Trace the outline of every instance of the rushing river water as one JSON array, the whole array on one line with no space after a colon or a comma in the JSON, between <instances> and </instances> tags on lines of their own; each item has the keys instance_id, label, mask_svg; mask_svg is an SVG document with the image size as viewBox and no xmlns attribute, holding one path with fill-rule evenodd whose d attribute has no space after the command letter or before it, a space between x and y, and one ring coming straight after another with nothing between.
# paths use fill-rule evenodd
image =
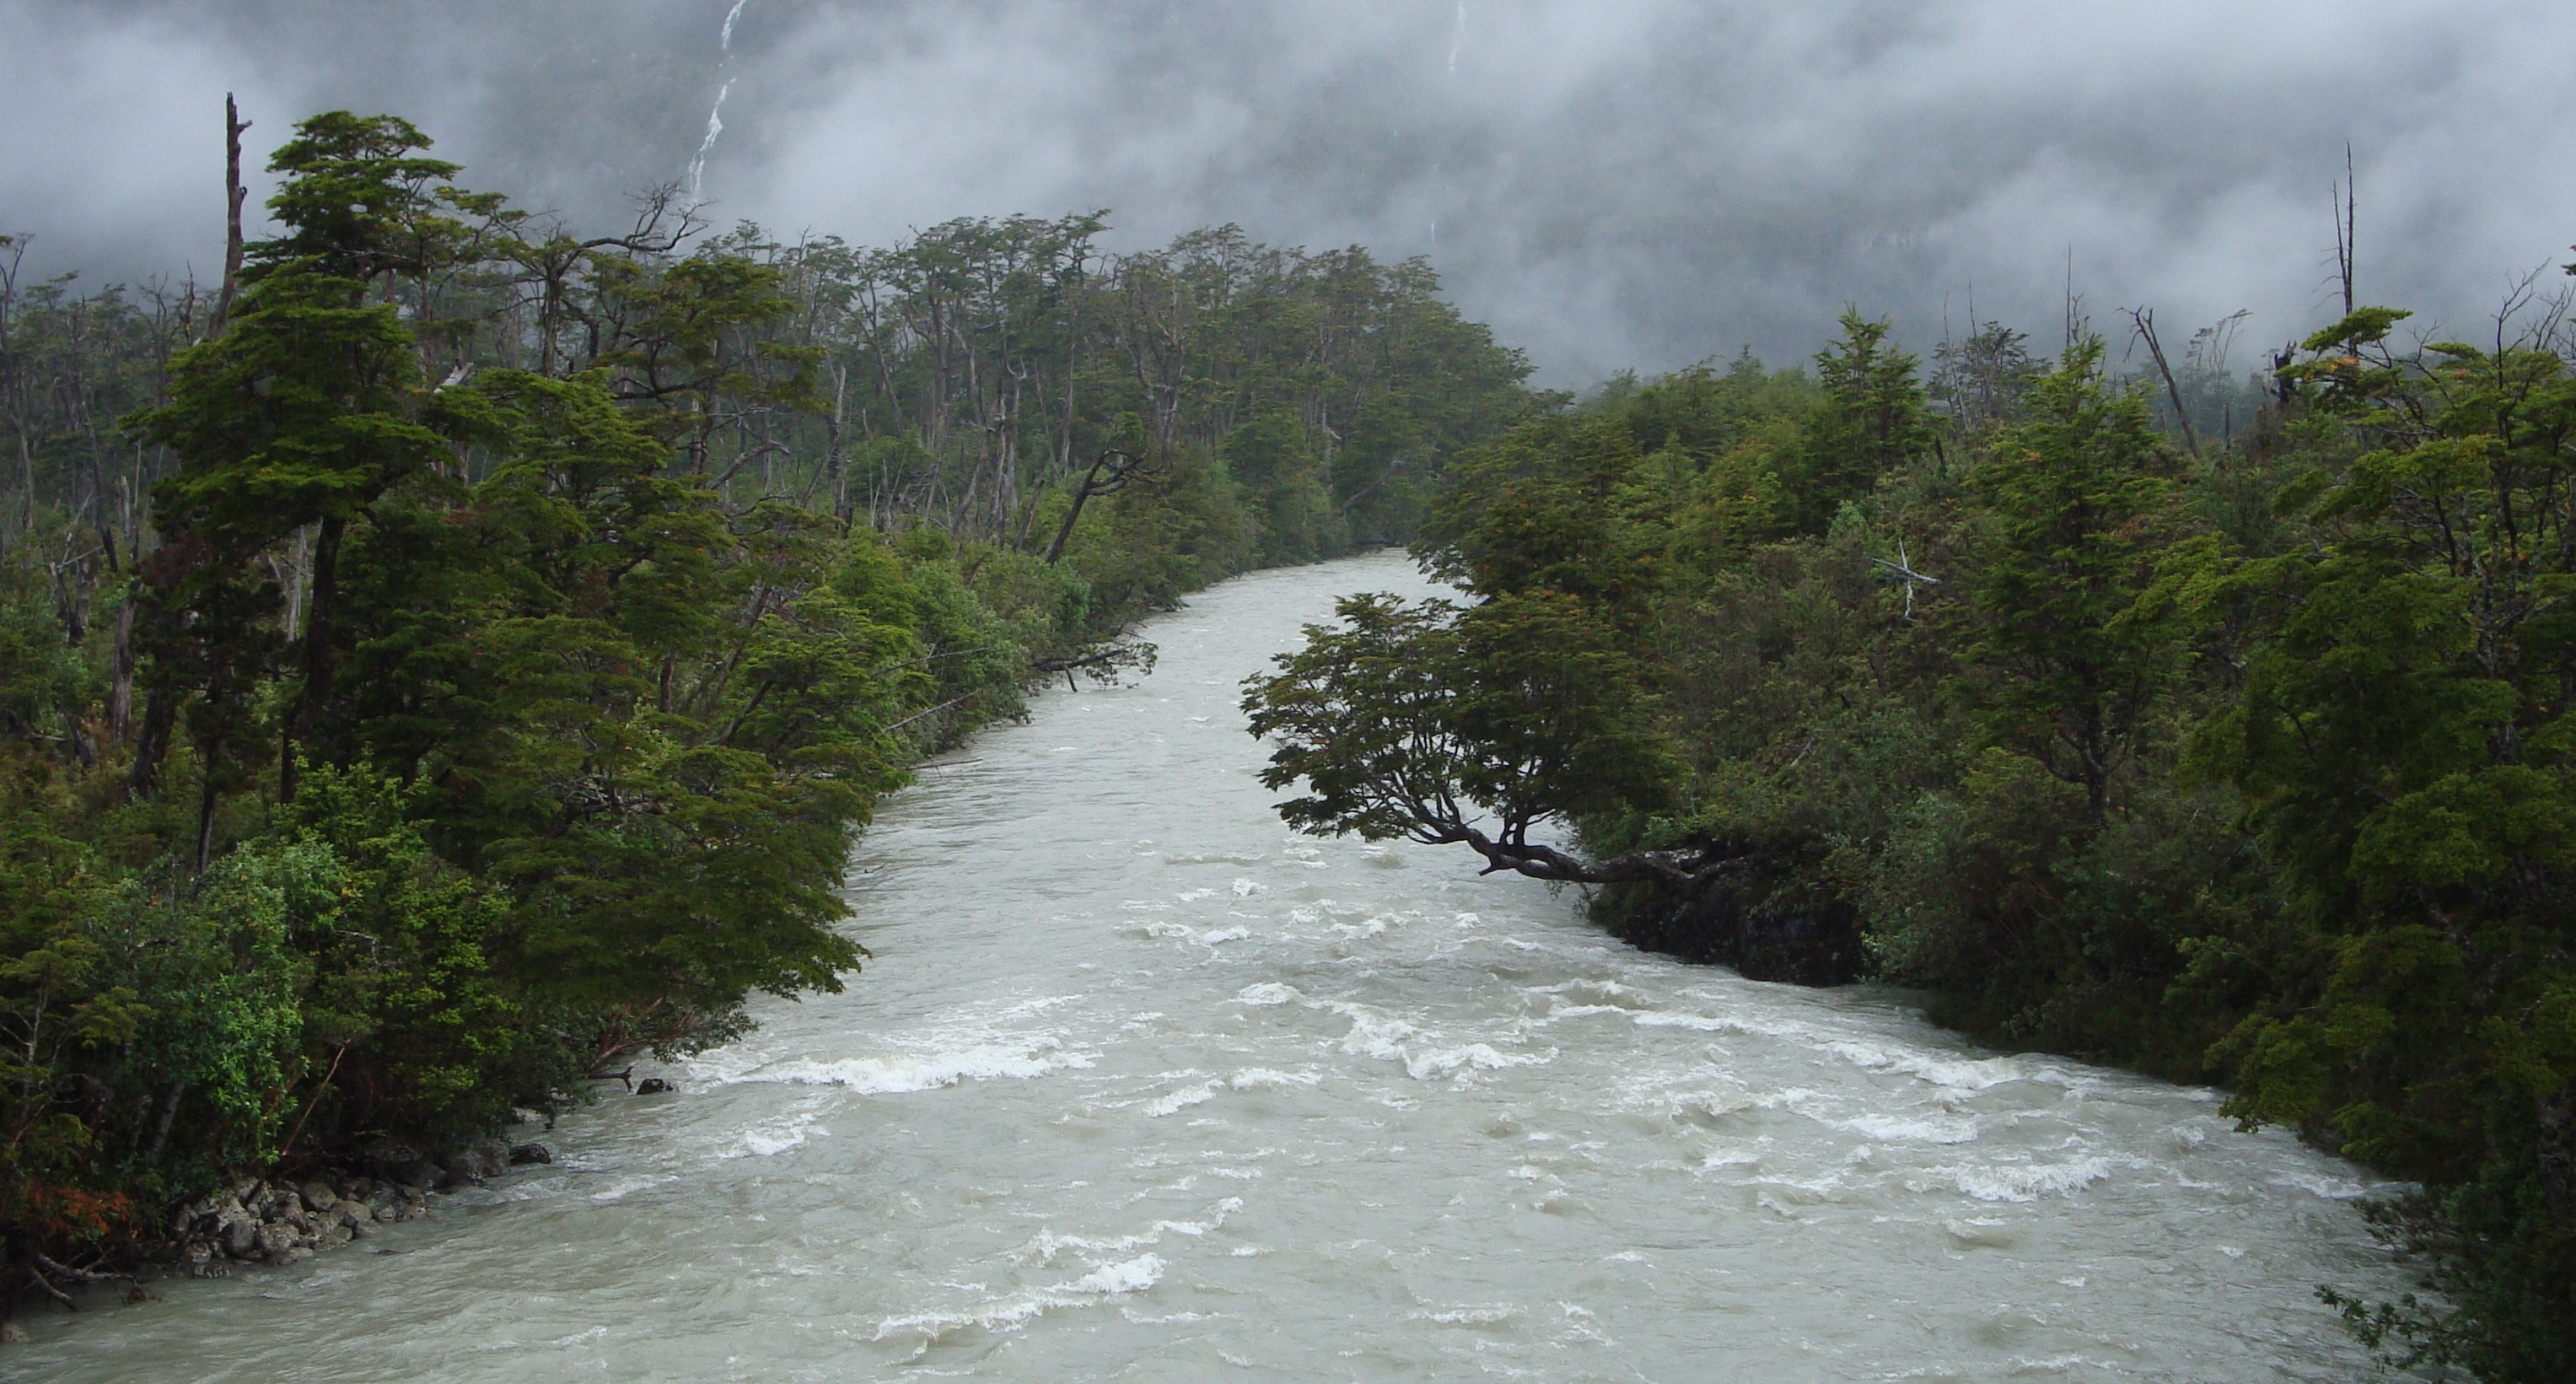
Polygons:
<instances>
[{"instance_id":1,"label":"rushing river water","mask_svg":"<svg viewBox=\"0 0 2576 1384\"><path fill-rule=\"evenodd\" d=\"M2237 1135L2210 1094L2046 1058L1996 1056L1936 1030L1889 993L1773 986L1628 950L1582 924L1574 900L1522 879L1477 880L1465 853L1296 837L1275 818L1236 705L1240 682L1351 589L1421 589L1400 557L1382 556L1235 580L1155 626L1162 667L1138 686L1043 697L1030 724L994 729L889 802L853 864L854 928L876 957L843 996L761 1005L755 1036L672 1071L676 1095L610 1098L548 1134L559 1161L450 1200L438 1216L289 1270L160 1285L163 1302L33 1321L37 1341L0 1357L11 1377L133 1381L590 1380L1625 1380L2136 1379L2210 1381L2349 1378L2360 1362L2312 1288L2393 1284L2352 1206L2362 1175L2279 1134Z\"/></svg>"}]
</instances>

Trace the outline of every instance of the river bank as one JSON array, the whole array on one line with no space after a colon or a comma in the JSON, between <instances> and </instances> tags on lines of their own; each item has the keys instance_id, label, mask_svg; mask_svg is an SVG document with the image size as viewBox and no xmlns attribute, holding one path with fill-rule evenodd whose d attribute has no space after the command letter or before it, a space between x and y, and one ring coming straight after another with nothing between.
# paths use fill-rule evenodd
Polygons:
<instances>
[{"instance_id":1,"label":"river bank","mask_svg":"<svg viewBox=\"0 0 2576 1384\"><path fill-rule=\"evenodd\" d=\"M2235 1135L2211 1093L2054 1059L1997 1055L1930 1026L1901 993L1766 985L1630 949L1585 924L1573 900L1520 880L1478 879L1447 853L1298 837L1276 822L1234 704L1238 682L1349 589L1417 589L1409 564L1392 555L1240 578L1154 625L1162 665L1140 685L1042 697L1028 723L993 727L889 801L852 865L853 933L877 958L847 996L762 1004L750 1039L665 1072L678 1090L572 1112L548 1138L556 1160L450 1196L440 1216L387 1228L365 1253L165 1285L164 1300L83 1324L45 1315L6 1363L19 1378L398 1380L1060 1378L1841 1380L1860 1378L2341 1379L2367 1368L2312 1286L2397 1287L2352 1207L2368 1177L2281 1134Z\"/></svg>"}]
</instances>

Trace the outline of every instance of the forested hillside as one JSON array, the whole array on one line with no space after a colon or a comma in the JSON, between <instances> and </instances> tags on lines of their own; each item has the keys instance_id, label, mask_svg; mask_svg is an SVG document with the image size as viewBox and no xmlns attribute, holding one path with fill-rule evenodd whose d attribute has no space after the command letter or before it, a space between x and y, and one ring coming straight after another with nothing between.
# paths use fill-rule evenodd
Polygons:
<instances>
[{"instance_id":1,"label":"forested hillside","mask_svg":"<svg viewBox=\"0 0 2576 1384\"><path fill-rule=\"evenodd\" d=\"M2493 1381L2576 1377L2576 718L2576 391L2565 301L2512 303L2488 342L2400 345L2402 313L2363 307L2285 356L2258 386L2225 372L2227 322L2170 351L2140 313L2116 345L2076 329L2052 360L2000 325L1942 345L1930 371L1857 313L1809 374L1739 362L1611 388L1582 407L1531 420L1451 466L1417 552L1464 587L1463 602L1357 598L1246 698L1299 826L1471 847L1492 868L1592 886L1597 917L1638 944L1809 983L1872 977L1928 991L1934 1015L2008 1048L2059 1052L2232 1087L2228 1109L2249 1127L2277 1123L2423 1189L2372 1213L2438 1291L2393 1305L2336 1300L2365 1339L2402 1359L2454 1361ZM2135 350L2126 380L2105 368L2109 349Z\"/></svg>"},{"instance_id":2,"label":"forested hillside","mask_svg":"<svg viewBox=\"0 0 2576 1384\"><path fill-rule=\"evenodd\" d=\"M223 280L122 287L20 277L22 243L0 249L0 1207L9 1289L48 1287L152 1253L173 1208L226 1178L461 1145L528 1107L557 1108L628 1052L683 1053L742 1033L747 997L839 990L863 958L836 926L851 838L919 756L1019 707L1033 685L1150 662L1132 622L1226 573L1411 538L1449 456L1530 415L1525 362L1445 305L1426 266L1264 247L1225 227L1131 256L1097 249L1106 214L949 223L882 251L708 226L668 190L611 233L565 226L475 191L401 119L326 113L275 152L274 238L234 243Z\"/></svg>"}]
</instances>

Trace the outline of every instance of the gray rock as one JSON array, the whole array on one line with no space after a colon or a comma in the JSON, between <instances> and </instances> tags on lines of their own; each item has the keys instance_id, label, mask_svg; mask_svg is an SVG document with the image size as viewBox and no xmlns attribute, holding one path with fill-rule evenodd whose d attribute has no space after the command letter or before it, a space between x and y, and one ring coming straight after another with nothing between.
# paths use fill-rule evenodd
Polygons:
<instances>
[{"instance_id":1,"label":"gray rock","mask_svg":"<svg viewBox=\"0 0 2576 1384\"><path fill-rule=\"evenodd\" d=\"M508 1153L509 1162L513 1165L552 1164L551 1151L541 1143L528 1142L510 1146Z\"/></svg>"},{"instance_id":2,"label":"gray rock","mask_svg":"<svg viewBox=\"0 0 2576 1384\"><path fill-rule=\"evenodd\" d=\"M255 1245L258 1253L273 1263L278 1262L278 1256L295 1247L295 1234L292 1228L279 1223L270 1223L261 1226L255 1234Z\"/></svg>"},{"instance_id":3,"label":"gray rock","mask_svg":"<svg viewBox=\"0 0 2576 1384\"><path fill-rule=\"evenodd\" d=\"M320 1232L317 1238L317 1246L323 1248L336 1248L347 1244L355 1237L348 1225L334 1224Z\"/></svg>"},{"instance_id":4,"label":"gray rock","mask_svg":"<svg viewBox=\"0 0 2576 1384\"><path fill-rule=\"evenodd\" d=\"M362 1239L372 1237L380 1231L377 1224L370 1220L350 1223L345 1227L354 1238Z\"/></svg>"},{"instance_id":5,"label":"gray rock","mask_svg":"<svg viewBox=\"0 0 2576 1384\"><path fill-rule=\"evenodd\" d=\"M315 1212L328 1212L337 1204L339 1197L327 1183L316 1180L306 1183L299 1191L299 1196L306 1209Z\"/></svg>"},{"instance_id":6,"label":"gray rock","mask_svg":"<svg viewBox=\"0 0 2576 1384\"><path fill-rule=\"evenodd\" d=\"M219 1209L227 1199L222 1193L216 1193L193 1201L175 1211L172 1218L172 1235L183 1238L192 1232L211 1228Z\"/></svg>"},{"instance_id":7,"label":"gray rock","mask_svg":"<svg viewBox=\"0 0 2576 1384\"><path fill-rule=\"evenodd\" d=\"M271 1265L277 1267L289 1267L313 1256L313 1249L303 1246L288 1246L270 1254L267 1259Z\"/></svg>"},{"instance_id":8,"label":"gray rock","mask_svg":"<svg viewBox=\"0 0 2576 1384\"><path fill-rule=\"evenodd\" d=\"M260 1252L258 1237L262 1227L258 1221L245 1213L222 1222L219 1232L220 1241L228 1255L237 1258L249 1258Z\"/></svg>"}]
</instances>

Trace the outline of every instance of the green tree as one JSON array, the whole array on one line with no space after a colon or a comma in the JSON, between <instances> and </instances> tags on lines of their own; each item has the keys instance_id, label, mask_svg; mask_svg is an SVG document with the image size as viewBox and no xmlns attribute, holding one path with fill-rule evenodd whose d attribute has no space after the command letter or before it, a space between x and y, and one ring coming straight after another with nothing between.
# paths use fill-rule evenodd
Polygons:
<instances>
[{"instance_id":1,"label":"green tree","mask_svg":"<svg viewBox=\"0 0 2576 1384\"><path fill-rule=\"evenodd\" d=\"M2576 670L2576 387L2563 357L2529 343L2490 352L2452 342L2400 356L2385 344L2401 313L2366 308L2310 340L2297 377L2319 410L2319 429L2345 429L2362 450L2303 495L2328 543L2244 566L2231 592L2271 611L2266 635L2248 657L2243 697L2206 729L2203 762L2238 783L2294 901L2332 945L2324 986L2304 1004L2251 1020L2230 1040L2242 1082L2230 1108L2249 1122L2286 1122L2425 1187L2424 1196L2386 1213L2392 1236L2431 1253L2448 1310L2415 1302L2346 1311L2368 1336L2502 1380L2565 1378L2576 1356L2576 974L2571 883L2576 883L2576 793L2567 705Z\"/></svg>"},{"instance_id":2,"label":"green tree","mask_svg":"<svg viewBox=\"0 0 2576 1384\"><path fill-rule=\"evenodd\" d=\"M1799 532L1822 533L1843 502L1864 497L1886 476L1898 473L1934 447L1914 356L1893 348L1889 322L1862 318L1856 309L1847 309L1838 320L1843 335L1815 357L1821 393L1816 409L1804 422L1799 450L1784 481L1790 497L1792 523Z\"/></svg>"},{"instance_id":3,"label":"green tree","mask_svg":"<svg viewBox=\"0 0 2576 1384\"><path fill-rule=\"evenodd\" d=\"M2132 762L2143 722L2180 672L2183 649L2174 602L2156 586L2159 565L2177 558L2170 467L2143 400L2110 388L2100 373L2101 342L2082 341L2033 388L2026 420L2003 430L1968 481L1986 516L1971 588L1976 627L1967 644L1968 677L1988 738L2033 756L2060 780L2079 787L2096 821L2111 808L2116 779Z\"/></svg>"}]
</instances>

